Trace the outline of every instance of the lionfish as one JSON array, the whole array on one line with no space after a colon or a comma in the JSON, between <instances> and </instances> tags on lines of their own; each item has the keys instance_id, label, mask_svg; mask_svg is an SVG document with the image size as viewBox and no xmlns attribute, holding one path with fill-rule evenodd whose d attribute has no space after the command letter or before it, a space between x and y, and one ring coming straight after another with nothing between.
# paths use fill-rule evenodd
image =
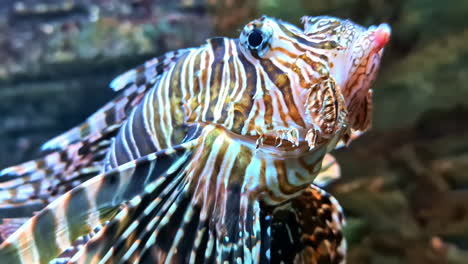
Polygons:
<instances>
[{"instance_id":1,"label":"lionfish","mask_svg":"<svg viewBox=\"0 0 468 264\"><path fill-rule=\"evenodd\" d=\"M344 145L368 129L371 123L372 91L370 87L376 75L384 47L389 39L390 29L387 24L365 28L346 20L325 16L302 18L303 30L287 22L264 16L245 25L238 39L218 37L209 39L200 47L169 52L121 75L111 82L111 88L122 93L78 126L44 144L43 149L47 151L42 158L2 170L0 178L0 217L4 218L0 230L3 241L0 246L0 263L7 263L315 263L344 263L346 246L342 231L344 220L342 210L336 199L320 188L338 168L329 152L339 146Z\"/></svg>"}]
</instances>

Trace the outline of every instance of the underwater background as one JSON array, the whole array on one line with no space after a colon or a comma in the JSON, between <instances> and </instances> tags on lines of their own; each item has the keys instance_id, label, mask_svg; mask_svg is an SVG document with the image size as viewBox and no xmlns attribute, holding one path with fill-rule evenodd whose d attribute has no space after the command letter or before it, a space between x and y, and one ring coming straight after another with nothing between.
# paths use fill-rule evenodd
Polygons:
<instances>
[{"instance_id":1,"label":"underwater background","mask_svg":"<svg viewBox=\"0 0 468 264\"><path fill-rule=\"evenodd\" d=\"M116 95L107 85L117 75L163 52L202 44L206 38L218 35L236 37L245 22L264 14L298 24L303 15L329 15L350 19L365 26L387 22L392 26L392 37L385 51L381 69L374 87L374 121L372 130L346 148L334 152L342 168L342 178L326 188L334 195L345 209L348 225L346 232L349 246L348 262L385 264L402 263L468 263L468 0L431 1L425 0L239 0L121 0L27 0L23 1L3 0L0 4L0 169L38 156L40 144L79 123Z\"/></svg>"}]
</instances>

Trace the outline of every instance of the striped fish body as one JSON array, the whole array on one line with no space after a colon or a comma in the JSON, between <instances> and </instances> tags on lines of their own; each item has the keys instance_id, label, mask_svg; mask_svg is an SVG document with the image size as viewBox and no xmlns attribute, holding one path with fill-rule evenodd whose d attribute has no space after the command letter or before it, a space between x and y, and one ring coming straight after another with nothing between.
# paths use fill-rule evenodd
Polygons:
<instances>
[{"instance_id":1,"label":"striped fish body","mask_svg":"<svg viewBox=\"0 0 468 264\"><path fill-rule=\"evenodd\" d=\"M58 256L54 263L205 263L224 262L257 263L344 263L345 243L341 231L344 221L339 205L334 198L313 184L325 182L325 176L337 166L327 153L339 145L345 144L369 128L371 109L371 85L379 65L383 47L388 40L390 32L386 24L366 29L349 21L330 17L303 17L304 29L265 16L246 24L239 39L213 38L201 47L168 53L118 77L110 85L115 90L123 90L123 94L91 117L82 125L46 143L44 148L56 150L43 159L4 170L0 187L0 200L12 217L25 217L18 212L39 199L46 207L7 238L0 246L0 258L13 263L47 263Z\"/></svg>"}]
</instances>

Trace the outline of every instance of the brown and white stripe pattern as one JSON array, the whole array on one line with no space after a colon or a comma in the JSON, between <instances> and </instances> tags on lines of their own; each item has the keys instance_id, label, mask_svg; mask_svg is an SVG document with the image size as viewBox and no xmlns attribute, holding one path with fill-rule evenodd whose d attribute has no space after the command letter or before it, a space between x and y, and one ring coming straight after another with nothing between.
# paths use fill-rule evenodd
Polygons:
<instances>
[{"instance_id":1,"label":"brown and white stripe pattern","mask_svg":"<svg viewBox=\"0 0 468 264\"><path fill-rule=\"evenodd\" d=\"M110 84L115 91L123 90L123 95L105 106L83 124L46 144L45 148L58 150L42 160L3 170L4 183L0 183L0 193L8 203L23 196L26 203L39 193L49 193L63 182L72 182L73 190L64 194L66 187L54 192L60 196L0 245L0 257L12 263L46 263L72 246L77 239L99 229L71 258L59 260L74 263L118 263L122 262L193 263L235 262L262 263L285 261L343 263L345 242L340 231L344 220L339 206L333 197L311 184L320 172L324 158L340 141L346 143L367 128L370 112L370 87L380 60L381 50L390 32L384 25L365 29L348 21L329 17L303 18L304 31L288 23L262 16L246 25L239 39L213 38L200 47L168 53L120 76ZM35 182L39 182L41 192L33 188ZM287 239L287 245L281 246L278 241ZM94 172L83 178L85 170Z\"/></svg>"},{"instance_id":2,"label":"brown and white stripe pattern","mask_svg":"<svg viewBox=\"0 0 468 264\"><path fill-rule=\"evenodd\" d=\"M182 165L179 159L187 159L191 148L194 146L194 142L190 142L185 145L161 152L156 155L149 155L120 167L108 173L99 175L84 183L65 194L50 204L27 222L16 232L0 245L0 258L8 263L46 263L71 246L76 239L90 232L115 216L116 212L121 211L120 205L125 202L160 185L173 179L165 176L167 171L176 170L175 166ZM172 164L168 168L157 164ZM48 230L54 232L42 232Z\"/></svg>"}]
</instances>

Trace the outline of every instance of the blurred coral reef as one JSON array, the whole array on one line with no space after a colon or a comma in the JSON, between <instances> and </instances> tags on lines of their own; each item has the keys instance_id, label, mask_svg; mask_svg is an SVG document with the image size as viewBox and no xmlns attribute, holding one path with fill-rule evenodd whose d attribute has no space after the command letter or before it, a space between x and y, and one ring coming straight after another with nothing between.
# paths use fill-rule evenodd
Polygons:
<instances>
[{"instance_id":1,"label":"blurred coral reef","mask_svg":"<svg viewBox=\"0 0 468 264\"><path fill-rule=\"evenodd\" d=\"M348 217L349 263L395 264L400 263L432 264L447 263L468 263L468 22L468 0L439 1L409 0L338 0L330 1L308 0L240 0L127 0L123 1L107 0L26 0L22 1L6 0L0 2L0 141L0 168L35 157L41 142L79 123L101 105L113 97L113 93L107 86L110 80L121 72L165 51L202 44L206 38L216 35L236 36L244 23L258 15L265 14L299 24L302 15L331 15L346 18L365 25L387 22L392 26L393 32L374 91L374 129L352 144L352 148L339 150L335 154L342 167L342 178L328 188L342 204Z\"/></svg>"}]
</instances>

